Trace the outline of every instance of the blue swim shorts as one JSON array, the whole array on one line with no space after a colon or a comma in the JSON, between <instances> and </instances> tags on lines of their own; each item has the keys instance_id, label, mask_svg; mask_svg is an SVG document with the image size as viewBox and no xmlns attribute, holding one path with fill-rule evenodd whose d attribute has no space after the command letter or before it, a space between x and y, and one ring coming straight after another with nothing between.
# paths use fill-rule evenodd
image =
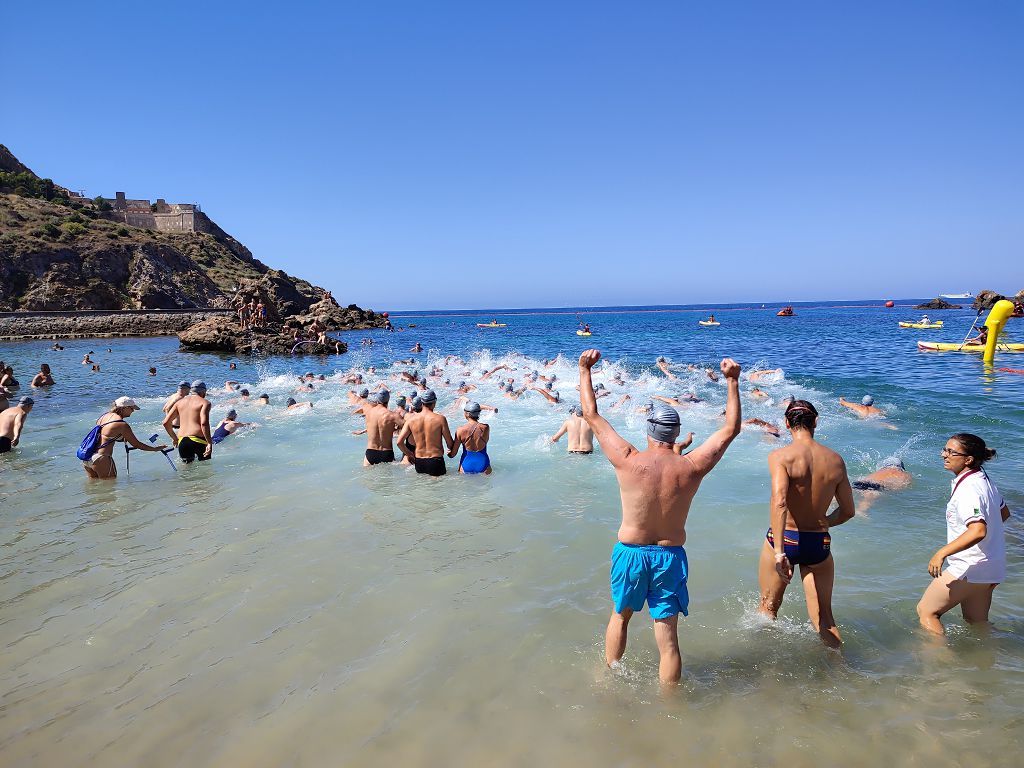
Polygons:
<instances>
[{"instance_id":1,"label":"blue swim shorts","mask_svg":"<svg viewBox=\"0 0 1024 768\"><path fill-rule=\"evenodd\" d=\"M646 600L652 619L666 618L679 614L688 615L688 592L687 587L688 565L685 550L680 546L635 545L618 542L612 551L610 576L611 590L615 611L620 613L627 608L636 611L641 611Z\"/></svg>"}]
</instances>

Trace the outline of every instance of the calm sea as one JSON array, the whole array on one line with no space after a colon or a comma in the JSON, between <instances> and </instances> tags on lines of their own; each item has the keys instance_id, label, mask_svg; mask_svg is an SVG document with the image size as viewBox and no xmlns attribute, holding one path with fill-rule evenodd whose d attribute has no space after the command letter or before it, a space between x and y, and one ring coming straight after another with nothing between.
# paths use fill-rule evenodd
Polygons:
<instances>
[{"instance_id":1,"label":"calm sea","mask_svg":"<svg viewBox=\"0 0 1024 768\"><path fill-rule=\"evenodd\" d=\"M169 338L70 341L62 353L36 342L0 345L26 391L39 362L50 362L59 384L37 398L19 449L0 458L0 760L4 765L229 766L641 765L695 760L705 765L1018 765L1024 714L1024 528L1024 376L984 369L978 355L918 353L917 339L962 341L976 315L968 310L931 313L945 321L944 330L900 330L896 321L920 316L909 307L797 305L795 318L776 318L777 306L394 313L402 333L345 333L351 352L334 358L249 360L181 353ZM664 696L657 685L657 654L646 614L635 617L622 670L603 668L603 633L609 610L608 561L619 519L618 493L610 465L601 456L573 457L547 442L566 414L535 395L511 402L478 372L504 362L521 373L559 355L557 388L567 403L575 402L576 356L591 345L630 380L599 404L633 444L642 443L643 419L629 408L609 409L618 398L694 391L703 401L682 413L698 442L718 427L725 389L687 364L715 366L727 354L749 370L783 368L760 383L767 400L744 399L744 415L779 422L779 400L790 394L811 399L822 413L818 437L844 455L852 476L867 474L886 456L899 455L914 478L911 489L881 497L868 512L834 531L835 613L846 644L840 654L824 650L809 627L800 585L791 586L779 623L768 625L757 616L757 559L768 522L767 452L780 443L757 431L744 431L698 494L688 523L691 607L679 629L685 669L679 692ZM341 373L376 366L370 384L406 370L394 360L414 356L421 372L440 364L445 373L433 382L445 409L459 380L481 384L474 397L491 406L493 476L429 479L394 465L363 469L359 419L348 414ZM947 617L948 639L936 642L916 630L915 604L928 583L927 560L944 541L949 479L937 455L947 435L964 429L981 434L1000 455L988 467L1015 515L1008 526L1009 579L995 591L990 636L968 630L957 611ZM115 396L133 395L143 408L130 419L140 437L160 432L160 405L181 378L207 380L218 420L238 395L218 391L229 378L273 399L269 408L237 403L241 419L259 424L218 446L212 463L174 469L158 454L116 453L121 475L115 483L88 482L73 453L86 432ZM859 420L837 405L840 396L858 400L867 393L889 414L885 422ZM328 377L308 398L292 391L306 370ZM650 372L658 354L672 361L680 383ZM281 404L288 395L313 401L312 411L286 412ZM1024 368L1024 355L998 357L996 367ZM696 321L712 310L722 326L701 328ZM1024 341L1024 321L1012 320L1008 334ZM575 335L580 319L593 324L592 338ZM102 371L79 364L90 350ZM493 316L507 328L477 329Z\"/></svg>"}]
</instances>

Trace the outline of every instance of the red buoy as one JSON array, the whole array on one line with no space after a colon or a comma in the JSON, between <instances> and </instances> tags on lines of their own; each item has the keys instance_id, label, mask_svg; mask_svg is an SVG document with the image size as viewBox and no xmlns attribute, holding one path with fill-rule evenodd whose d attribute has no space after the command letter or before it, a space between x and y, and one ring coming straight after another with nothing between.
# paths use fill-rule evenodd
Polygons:
<instances>
[{"instance_id":1,"label":"red buoy","mask_svg":"<svg viewBox=\"0 0 1024 768\"><path fill-rule=\"evenodd\" d=\"M885 302L885 307L888 308L893 308L895 305L894 301L890 300Z\"/></svg>"}]
</instances>

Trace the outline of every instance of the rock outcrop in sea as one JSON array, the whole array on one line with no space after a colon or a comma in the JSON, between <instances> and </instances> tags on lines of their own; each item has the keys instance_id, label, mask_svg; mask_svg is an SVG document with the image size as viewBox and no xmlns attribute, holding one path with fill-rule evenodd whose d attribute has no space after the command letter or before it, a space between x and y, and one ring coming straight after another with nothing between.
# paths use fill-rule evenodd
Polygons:
<instances>
[{"instance_id":1,"label":"rock outcrop in sea","mask_svg":"<svg viewBox=\"0 0 1024 768\"><path fill-rule=\"evenodd\" d=\"M87 198L36 175L0 144L0 312L45 311L100 311L182 309L231 309L250 298L265 303L268 327L293 337L295 329L307 329L317 317L329 331L383 326L383 317L352 304L343 309L326 290L263 264L194 204L128 199L119 192L116 199ZM252 345L247 337L230 338L222 318L209 318L182 332L182 347L235 351ZM58 338L68 325L66 318L53 324L52 335ZM282 348L266 334L264 351Z\"/></svg>"},{"instance_id":2,"label":"rock outcrop in sea","mask_svg":"<svg viewBox=\"0 0 1024 768\"><path fill-rule=\"evenodd\" d=\"M915 306L915 309L922 310L933 310L956 309L962 308L961 305L952 304L938 297L932 300Z\"/></svg>"}]
</instances>

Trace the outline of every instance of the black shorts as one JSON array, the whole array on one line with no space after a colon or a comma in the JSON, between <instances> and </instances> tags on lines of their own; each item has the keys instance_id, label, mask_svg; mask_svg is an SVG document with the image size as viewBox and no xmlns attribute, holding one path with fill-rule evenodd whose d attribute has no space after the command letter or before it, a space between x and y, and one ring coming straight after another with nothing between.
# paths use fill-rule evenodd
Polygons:
<instances>
[{"instance_id":1,"label":"black shorts","mask_svg":"<svg viewBox=\"0 0 1024 768\"><path fill-rule=\"evenodd\" d=\"M854 489L861 490L880 491L885 490L884 486L874 481L862 480L854 480L851 484Z\"/></svg>"},{"instance_id":2,"label":"black shorts","mask_svg":"<svg viewBox=\"0 0 1024 768\"><path fill-rule=\"evenodd\" d=\"M197 459L201 461L207 460L211 457L204 455L207 445L205 442L201 443L194 440L189 437L181 437L178 442L177 447L180 458L187 464Z\"/></svg>"},{"instance_id":3,"label":"black shorts","mask_svg":"<svg viewBox=\"0 0 1024 768\"><path fill-rule=\"evenodd\" d=\"M12 451L12 440L10 437L2 436L0 439L0 454Z\"/></svg>"},{"instance_id":4,"label":"black shorts","mask_svg":"<svg viewBox=\"0 0 1024 768\"><path fill-rule=\"evenodd\" d=\"M593 450L570 450L569 452L570 454L585 455L591 455L593 452Z\"/></svg>"},{"instance_id":5,"label":"black shorts","mask_svg":"<svg viewBox=\"0 0 1024 768\"><path fill-rule=\"evenodd\" d=\"M365 457L370 465L374 465L382 463L390 463L395 461L395 454L393 450L388 450L366 449L365 453Z\"/></svg>"},{"instance_id":6,"label":"black shorts","mask_svg":"<svg viewBox=\"0 0 1024 768\"><path fill-rule=\"evenodd\" d=\"M434 457L430 458L414 458L415 471L419 474L426 474L432 476L442 476L446 474L446 467L444 458L440 457Z\"/></svg>"}]
</instances>

